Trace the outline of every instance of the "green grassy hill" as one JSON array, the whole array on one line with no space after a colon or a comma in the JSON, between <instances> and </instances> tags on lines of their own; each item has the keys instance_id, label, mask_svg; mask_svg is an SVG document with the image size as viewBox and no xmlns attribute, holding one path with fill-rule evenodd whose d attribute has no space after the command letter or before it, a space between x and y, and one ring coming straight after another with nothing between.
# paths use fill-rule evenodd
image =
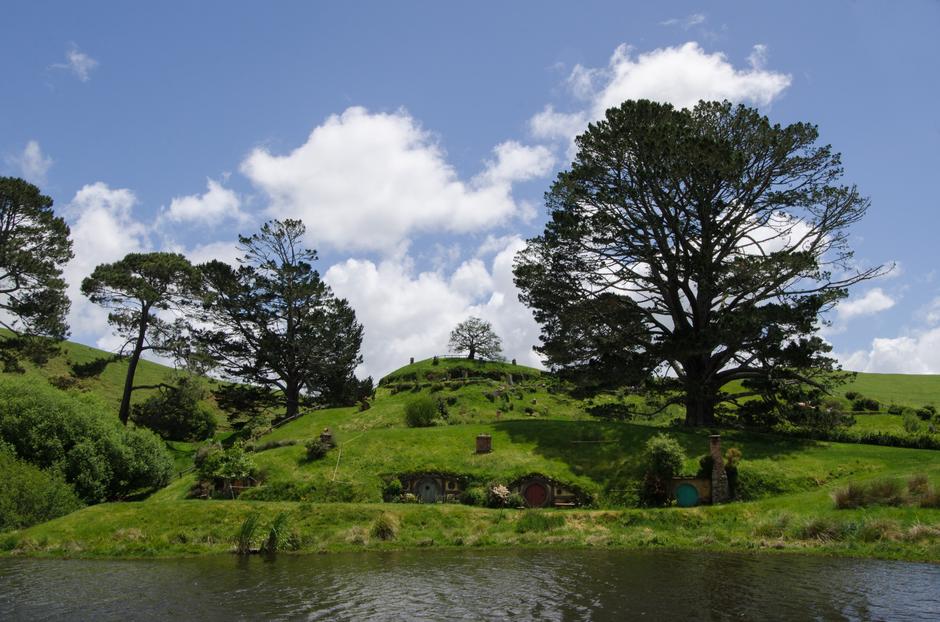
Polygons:
<instances>
[{"instance_id":1,"label":"green grassy hill","mask_svg":"<svg viewBox=\"0 0 940 622\"><path fill-rule=\"evenodd\" d=\"M853 381L840 388L841 393L852 391L857 392L867 397L873 398L886 405L895 404L902 406L919 407L930 404L934 406L940 410L940 375L919 375L858 373Z\"/></svg>"},{"instance_id":2,"label":"green grassy hill","mask_svg":"<svg viewBox=\"0 0 940 622\"><path fill-rule=\"evenodd\" d=\"M383 378L369 409L343 408L312 411L254 441L253 458L264 474L263 484L245 492L237 502L188 499L196 475L184 474L143 502L95 506L0 539L0 549L43 555L173 555L228 551L240 522L254 512L270 523L278 513L287 512L297 535L296 550L308 551L407 546L530 545L685 546L708 549L823 549L832 553L940 560L940 519L936 510L913 507L834 510L830 494L849 483L925 474L934 486L940 486L940 462L937 451L812 441L736 430L722 431L723 446L742 449L738 491L745 502L686 510L631 510L643 469L641 454L647 438L664 430L675 437L687 452L684 473L694 474L707 447L708 431L666 427L669 418L635 422L602 421L586 413L589 406L603 401L636 401L635 397L615 394L586 401L564 393L550 376L522 366L445 359L411 364ZM382 503L384 482L398 475L423 471L451 472L477 483L508 483L522 475L540 473L582 489L594 498L596 510L568 510L548 528L531 530L518 514L454 505L424 506ZM430 396L446 407L432 428L410 428L405 425L405 405L418 396ZM320 460L307 461L304 443L318 437L324 428L331 428L338 445ZM854 389L888 404L896 384L859 376ZM936 376L909 380L921 388L911 405L935 401L940 394ZM398 535L390 543L369 535L372 523L384 515L396 525ZM480 455L473 451L478 433L491 434L494 452Z\"/></svg>"}]
</instances>

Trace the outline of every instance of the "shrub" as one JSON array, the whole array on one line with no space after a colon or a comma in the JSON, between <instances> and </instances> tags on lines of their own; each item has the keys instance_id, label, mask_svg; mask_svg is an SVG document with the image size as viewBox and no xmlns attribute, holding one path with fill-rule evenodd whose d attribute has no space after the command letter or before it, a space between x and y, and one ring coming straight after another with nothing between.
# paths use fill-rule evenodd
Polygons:
<instances>
[{"instance_id":1,"label":"shrub","mask_svg":"<svg viewBox=\"0 0 940 622\"><path fill-rule=\"evenodd\" d=\"M165 388L141 404L134 405L130 418L137 424L151 429L165 439L179 441L200 441L213 435L216 428L215 416L211 410L202 400L208 396L208 392L202 382L197 379L184 377L179 380L176 386Z\"/></svg>"},{"instance_id":2,"label":"shrub","mask_svg":"<svg viewBox=\"0 0 940 622\"><path fill-rule=\"evenodd\" d=\"M861 394L855 391L847 391L844 395L846 396L844 397L850 401L853 401L860 397L862 397Z\"/></svg>"},{"instance_id":3,"label":"shrub","mask_svg":"<svg viewBox=\"0 0 940 622\"><path fill-rule=\"evenodd\" d=\"M319 460L326 456L326 455L331 448L330 444L327 443L318 438L308 440L305 444L307 461L314 461Z\"/></svg>"},{"instance_id":4,"label":"shrub","mask_svg":"<svg viewBox=\"0 0 940 622\"><path fill-rule=\"evenodd\" d=\"M797 534L799 538L805 540L814 539L825 541L841 540L845 537L847 530L846 526L835 519L821 517L817 517L809 520L797 529Z\"/></svg>"},{"instance_id":5,"label":"shrub","mask_svg":"<svg viewBox=\"0 0 940 622\"><path fill-rule=\"evenodd\" d=\"M19 458L42 469L58 467L81 499L89 503L122 498L139 491L164 486L169 480L174 467L164 442L149 430L124 426L95 395L64 393L48 385L35 383L25 378L0 377L0 440L8 443Z\"/></svg>"},{"instance_id":6,"label":"shrub","mask_svg":"<svg viewBox=\"0 0 940 622\"><path fill-rule=\"evenodd\" d=\"M904 489L899 481L891 479L883 479L865 483L851 483L845 488L836 491L833 496L837 509L852 509L877 505L898 506L904 504L907 500Z\"/></svg>"},{"instance_id":7,"label":"shrub","mask_svg":"<svg viewBox=\"0 0 940 622\"><path fill-rule=\"evenodd\" d=\"M504 508L508 506L510 502L511 494L510 490L505 485L498 483L493 483L488 486L487 493L487 506L493 508Z\"/></svg>"},{"instance_id":8,"label":"shrub","mask_svg":"<svg viewBox=\"0 0 940 622\"><path fill-rule=\"evenodd\" d=\"M519 533L538 532L536 533L546 532L564 526L565 522L564 516L558 513L539 510L533 510L522 513L518 521L516 522L515 531Z\"/></svg>"},{"instance_id":9,"label":"shrub","mask_svg":"<svg viewBox=\"0 0 940 622\"><path fill-rule=\"evenodd\" d=\"M929 484L927 476L923 474L918 474L913 476L908 480L907 485L908 491L910 495L919 497L928 494L929 490Z\"/></svg>"},{"instance_id":10,"label":"shrub","mask_svg":"<svg viewBox=\"0 0 940 622\"><path fill-rule=\"evenodd\" d=\"M876 399L861 397L859 397L852 401L852 410L855 412L859 412L870 411L874 412L880 410L880 404Z\"/></svg>"},{"instance_id":11,"label":"shrub","mask_svg":"<svg viewBox=\"0 0 940 622\"><path fill-rule=\"evenodd\" d=\"M887 407L887 412L892 415L902 415L904 412L904 407L900 405L896 404L892 404Z\"/></svg>"},{"instance_id":12,"label":"shrub","mask_svg":"<svg viewBox=\"0 0 940 622\"><path fill-rule=\"evenodd\" d=\"M291 439L283 439L279 440L274 440L256 444L252 450L256 453L283 447L296 445L298 441Z\"/></svg>"},{"instance_id":13,"label":"shrub","mask_svg":"<svg viewBox=\"0 0 940 622\"><path fill-rule=\"evenodd\" d=\"M483 487L475 486L466 489L461 496L461 502L464 504L474 506L486 506L488 501L488 495L487 490Z\"/></svg>"},{"instance_id":14,"label":"shrub","mask_svg":"<svg viewBox=\"0 0 940 622\"><path fill-rule=\"evenodd\" d=\"M668 479L675 476L679 473L686 458L685 452L674 438L664 433L660 433L647 440L644 457L647 472L661 478Z\"/></svg>"},{"instance_id":15,"label":"shrub","mask_svg":"<svg viewBox=\"0 0 940 622\"><path fill-rule=\"evenodd\" d=\"M937 412L936 408L932 405L924 405L924 406L916 410L916 414L921 420L925 421L929 421L936 418Z\"/></svg>"},{"instance_id":16,"label":"shrub","mask_svg":"<svg viewBox=\"0 0 940 622\"><path fill-rule=\"evenodd\" d=\"M276 516L269 528L267 536L261 546L261 551L269 555L274 555L279 549L281 544L286 542L288 534L289 512L279 512Z\"/></svg>"},{"instance_id":17,"label":"shrub","mask_svg":"<svg viewBox=\"0 0 940 622\"><path fill-rule=\"evenodd\" d=\"M401 482L398 478L393 478L386 482L383 487L383 498L387 500L397 499L403 493L403 486Z\"/></svg>"},{"instance_id":18,"label":"shrub","mask_svg":"<svg viewBox=\"0 0 940 622\"><path fill-rule=\"evenodd\" d=\"M260 514L256 512L251 514L244 520L235 536L235 552L240 555L247 555L251 553L251 549L252 541L259 525Z\"/></svg>"},{"instance_id":19,"label":"shrub","mask_svg":"<svg viewBox=\"0 0 940 622\"><path fill-rule=\"evenodd\" d=\"M0 528L0 532L28 527L69 513L83 506L73 488L56 471L44 471L22 460L18 459L11 453L0 448Z\"/></svg>"},{"instance_id":20,"label":"shrub","mask_svg":"<svg viewBox=\"0 0 940 622\"><path fill-rule=\"evenodd\" d=\"M903 417L902 424L906 432L910 434L917 434L922 430L923 424L917 415L910 413L906 413Z\"/></svg>"},{"instance_id":21,"label":"shrub","mask_svg":"<svg viewBox=\"0 0 940 622\"><path fill-rule=\"evenodd\" d=\"M398 530L398 526L394 517L387 513L382 513L374 519L370 531L370 535L374 538L384 541L392 540L396 538Z\"/></svg>"},{"instance_id":22,"label":"shrub","mask_svg":"<svg viewBox=\"0 0 940 622\"><path fill-rule=\"evenodd\" d=\"M405 421L408 427L431 427L438 411L436 401L429 397L425 396L420 396L408 402L405 406Z\"/></svg>"},{"instance_id":23,"label":"shrub","mask_svg":"<svg viewBox=\"0 0 940 622\"><path fill-rule=\"evenodd\" d=\"M209 480L217 478L228 479L244 479L257 476L257 468L250 454L245 451L243 444L237 443L224 450L216 449L210 451L197 468L197 473L201 480Z\"/></svg>"}]
</instances>

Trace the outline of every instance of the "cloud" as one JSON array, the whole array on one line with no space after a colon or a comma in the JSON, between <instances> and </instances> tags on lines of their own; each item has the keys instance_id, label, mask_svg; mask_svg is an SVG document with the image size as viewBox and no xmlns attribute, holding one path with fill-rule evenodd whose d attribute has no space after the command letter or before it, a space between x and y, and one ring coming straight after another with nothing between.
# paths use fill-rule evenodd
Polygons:
<instances>
[{"instance_id":1,"label":"cloud","mask_svg":"<svg viewBox=\"0 0 940 622\"><path fill-rule=\"evenodd\" d=\"M146 226L134 219L132 211L138 202L134 193L127 189L113 189L103 182L83 186L64 210L70 223L74 257L65 268L64 274L68 287L68 294L72 304L69 316L69 324L74 334L97 339L97 346L107 349L114 349L120 343L108 334L103 337L103 328L107 326L107 311L91 302L80 293L81 281L90 274L98 264L117 261L128 253L146 251L149 247Z\"/></svg>"},{"instance_id":2,"label":"cloud","mask_svg":"<svg viewBox=\"0 0 940 622\"><path fill-rule=\"evenodd\" d=\"M333 115L312 131L306 142L286 155L275 155L262 148L255 149L241 164L241 171L269 197L268 215L279 218L299 218L305 221L317 244L322 242L343 250L369 250L393 253L412 234L429 231L459 233L486 230L532 212L530 207L512 198L512 184L548 174L554 163L550 150L542 146L528 147L512 141L497 145L482 172L466 182L460 178L433 137L403 110L391 114L371 113L360 107L353 107L338 115Z\"/></svg>"},{"instance_id":3,"label":"cloud","mask_svg":"<svg viewBox=\"0 0 940 622\"><path fill-rule=\"evenodd\" d=\"M606 110L630 99L647 99L670 103L679 108L693 107L699 100L729 100L734 102L769 105L791 84L791 76L765 69L768 48L761 44L754 46L747 68L735 68L722 52L708 53L694 41L679 46L660 48L636 55L631 47L624 45L617 47L605 68L588 68L576 65L567 81L572 94L588 103L587 108L568 113L557 111L550 105L530 119L529 126L533 136L544 139L565 138L570 141L585 128L589 121L602 118Z\"/></svg>"},{"instance_id":4,"label":"cloud","mask_svg":"<svg viewBox=\"0 0 940 622\"><path fill-rule=\"evenodd\" d=\"M882 373L929 374L940 374L940 327L920 331L912 335L892 338L874 338L869 349L857 351L848 355L837 355L845 368L854 371Z\"/></svg>"},{"instance_id":5,"label":"cloud","mask_svg":"<svg viewBox=\"0 0 940 622\"><path fill-rule=\"evenodd\" d=\"M703 23L706 21L706 15L699 13L694 13L682 18L671 18L660 22L660 25L665 26L678 26L686 30Z\"/></svg>"},{"instance_id":6,"label":"cloud","mask_svg":"<svg viewBox=\"0 0 940 622\"><path fill-rule=\"evenodd\" d=\"M837 312L841 320L846 320L858 316L871 315L892 308L897 302L887 294L880 288L873 288L865 293L862 297L854 300L847 300L838 304Z\"/></svg>"},{"instance_id":7,"label":"cloud","mask_svg":"<svg viewBox=\"0 0 940 622\"><path fill-rule=\"evenodd\" d=\"M234 219L242 223L246 222L249 218L241 209L241 201L238 195L233 191L224 187L213 179L207 179L207 191L201 195L190 195L173 198L169 208L161 216L175 223L188 222L210 225L216 225L227 219Z\"/></svg>"},{"instance_id":8,"label":"cloud","mask_svg":"<svg viewBox=\"0 0 940 622\"><path fill-rule=\"evenodd\" d=\"M477 258L466 261L449 275L441 271L416 273L407 258L388 258L378 263L359 259L348 259L329 268L324 277L336 294L349 300L365 330L363 350L365 363L360 373L379 377L407 363L409 356L418 359L446 353L449 335L455 324L473 315L489 320L503 341L504 355L529 365L540 365L539 357L530 349L537 342L539 328L532 317L531 311L519 302L511 273L513 257L526 243L514 236L487 264Z\"/></svg>"},{"instance_id":9,"label":"cloud","mask_svg":"<svg viewBox=\"0 0 940 622\"><path fill-rule=\"evenodd\" d=\"M21 154L13 156L8 156L5 158L7 165L14 168L19 174L23 178L37 185L42 185L46 183L46 174L54 162L52 158L44 155L39 144L36 140L29 140Z\"/></svg>"},{"instance_id":10,"label":"cloud","mask_svg":"<svg viewBox=\"0 0 940 622\"><path fill-rule=\"evenodd\" d=\"M66 51L66 63L56 63L50 66L56 69L61 69L69 71L82 82L87 82L90 78L91 71L99 65L98 61L81 51L74 44L70 49Z\"/></svg>"}]
</instances>

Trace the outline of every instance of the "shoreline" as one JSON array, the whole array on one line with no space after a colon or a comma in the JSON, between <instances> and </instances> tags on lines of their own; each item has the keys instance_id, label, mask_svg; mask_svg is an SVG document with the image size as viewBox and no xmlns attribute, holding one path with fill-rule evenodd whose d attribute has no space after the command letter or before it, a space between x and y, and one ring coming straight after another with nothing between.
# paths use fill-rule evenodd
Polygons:
<instances>
[{"instance_id":1,"label":"shoreline","mask_svg":"<svg viewBox=\"0 0 940 622\"><path fill-rule=\"evenodd\" d=\"M294 555L421 550L468 550L520 548L546 550L690 550L719 553L799 554L940 564L940 513L933 509L881 507L856 510L793 510L786 507L763 507L766 501L684 509L632 509L496 510L457 505L365 504L315 504L299 502L182 501L178 502L139 502L97 505L28 529L0 534L0 558L114 559L170 559L234 555L236 535L248 516L257 515L258 529L249 540L253 549L261 547L276 516L285 512L288 518L276 554Z\"/></svg>"}]
</instances>

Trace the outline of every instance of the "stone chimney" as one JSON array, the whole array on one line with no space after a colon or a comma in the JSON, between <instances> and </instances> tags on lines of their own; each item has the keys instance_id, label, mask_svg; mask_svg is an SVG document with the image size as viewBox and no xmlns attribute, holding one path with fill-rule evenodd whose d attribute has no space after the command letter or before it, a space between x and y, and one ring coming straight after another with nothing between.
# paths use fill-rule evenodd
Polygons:
<instances>
[{"instance_id":1,"label":"stone chimney","mask_svg":"<svg viewBox=\"0 0 940 622\"><path fill-rule=\"evenodd\" d=\"M710 444L710 452L713 462L711 478L712 504L717 504L727 502L730 496L728 478L724 466L720 442L720 435L715 434L709 436Z\"/></svg>"},{"instance_id":2,"label":"stone chimney","mask_svg":"<svg viewBox=\"0 0 940 622\"><path fill-rule=\"evenodd\" d=\"M481 434L476 437L476 454L489 453L492 451L492 440L490 435L486 434Z\"/></svg>"},{"instance_id":3,"label":"stone chimney","mask_svg":"<svg viewBox=\"0 0 940 622\"><path fill-rule=\"evenodd\" d=\"M414 359L415 361L414 357L410 357L410 364L414 364Z\"/></svg>"}]
</instances>

